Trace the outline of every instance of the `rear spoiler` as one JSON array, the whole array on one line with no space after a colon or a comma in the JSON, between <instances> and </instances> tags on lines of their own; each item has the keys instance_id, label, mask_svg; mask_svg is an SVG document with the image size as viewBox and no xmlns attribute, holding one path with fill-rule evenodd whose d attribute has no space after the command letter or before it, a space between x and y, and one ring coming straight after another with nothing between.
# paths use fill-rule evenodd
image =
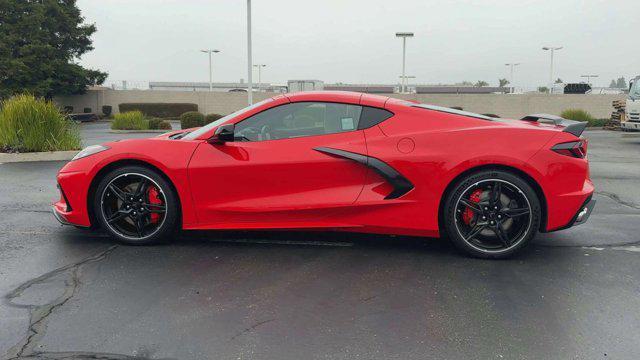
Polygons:
<instances>
[{"instance_id":1,"label":"rear spoiler","mask_svg":"<svg viewBox=\"0 0 640 360\"><path fill-rule=\"evenodd\" d=\"M577 137L579 137L585 129L587 125L587 122L582 122L571 120L565 119L561 117L555 115L545 114L532 114L524 117L520 120L529 121L536 121L536 122L553 124L557 126L564 126L563 132L570 133Z\"/></svg>"}]
</instances>

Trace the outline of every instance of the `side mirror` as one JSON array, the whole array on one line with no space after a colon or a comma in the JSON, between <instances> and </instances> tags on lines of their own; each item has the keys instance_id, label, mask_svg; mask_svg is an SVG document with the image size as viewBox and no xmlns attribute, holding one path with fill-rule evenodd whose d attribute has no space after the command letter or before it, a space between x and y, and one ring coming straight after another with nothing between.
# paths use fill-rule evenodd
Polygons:
<instances>
[{"instance_id":1,"label":"side mirror","mask_svg":"<svg viewBox=\"0 0 640 360\"><path fill-rule=\"evenodd\" d=\"M208 139L208 142L212 144L222 144L226 142L230 142L234 141L234 137L235 125L233 124L227 124L218 127L211 138Z\"/></svg>"}]
</instances>

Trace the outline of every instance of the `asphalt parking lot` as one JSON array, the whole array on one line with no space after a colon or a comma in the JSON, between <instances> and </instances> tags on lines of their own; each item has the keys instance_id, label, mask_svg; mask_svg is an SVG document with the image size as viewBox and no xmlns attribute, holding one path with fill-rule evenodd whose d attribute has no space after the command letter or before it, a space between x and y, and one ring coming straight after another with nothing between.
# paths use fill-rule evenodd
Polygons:
<instances>
[{"instance_id":1,"label":"asphalt parking lot","mask_svg":"<svg viewBox=\"0 0 640 360\"><path fill-rule=\"evenodd\" d=\"M467 258L457 253L445 240L329 233L280 233L218 232L185 234L169 245L152 247L119 246L103 235L59 225L50 214L49 205L57 196L54 177L62 162L0 164L0 295L0 357L9 358L76 359L322 359L637 359L640 355L640 145L640 138L623 138L620 132L587 131L592 178L596 184L598 203L588 223L562 232L539 235L534 244L520 256L507 261L490 261ZM100 124L88 124L83 129L86 145L125 136L105 133Z\"/></svg>"}]
</instances>

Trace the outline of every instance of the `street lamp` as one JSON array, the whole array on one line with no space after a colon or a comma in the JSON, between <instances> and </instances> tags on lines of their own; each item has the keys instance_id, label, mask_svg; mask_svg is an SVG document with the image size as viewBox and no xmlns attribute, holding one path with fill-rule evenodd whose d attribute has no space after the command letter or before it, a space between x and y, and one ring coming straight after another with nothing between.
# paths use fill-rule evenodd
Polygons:
<instances>
[{"instance_id":1,"label":"street lamp","mask_svg":"<svg viewBox=\"0 0 640 360\"><path fill-rule=\"evenodd\" d=\"M596 78L600 76L596 74L591 74L589 75L581 75L581 77L586 78L587 78L587 84L591 86L590 80L592 79L590 78Z\"/></svg>"},{"instance_id":2,"label":"street lamp","mask_svg":"<svg viewBox=\"0 0 640 360\"><path fill-rule=\"evenodd\" d=\"M509 66L510 66L510 79L511 89L511 93L513 93L515 92L514 79L514 67L519 65L522 63L507 63L504 65Z\"/></svg>"},{"instance_id":3,"label":"street lamp","mask_svg":"<svg viewBox=\"0 0 640 360\"><path fill-rule=\"evenodd\" d=\"M248 50L247 54L248 58L248 104L252 106L253 100L252 93L253 89L252 80L252 67L251 36L251 0L247 0L247 42Z\"/></svg>"},{"instance_id":4,"label":"street lamp","mask_svg":"<svg viewBox=\"0 0 640 360\"><path fill-rule=\"evenodd\" d=\"M406 39L409 37L413 37L415 33L409 32L398 32L395 34L397 38L398 37L402 38L403 42L402 69L402 74L401 93L405 93L405 83L406 79L405 76L406 54Z\"/></svg>"},{"instance_id":5,"label":"street lamp","mask_svg":"<svg viewBox=\"0 0 640 360\"><path fill-rule=\"evenodd\" d=\"M417 76L408 75L402 76L402 75L398 77L401 79L401 82L405 83L405 87L408 87L408 83L407 79L415 79L416 77ZM407 90L406 88L405 90Z\"/></svg>"},{"instance_id":6,"label":"street lamp","mask_svg":"<svg viewBox=\"0 0 640 360\"><path fill-rule=\"evenodd\" d=\"M214 49L209 49L205 50L201 50L201 52L206 53L208 53L209 57L209 91L212 91L213 88L212 83L213 85L212 70L212 53L218 53L221 51Z\"/></svg>"},{"instance_id":7,"label":"street lamp","mask_svg":"<svg viewBox=\"0 0 640 360\"><path fill-rule=\"evenodd\" d=\"M562 46L558 47L548 46L541 48L546 51L549 50L550 52L550 65L549 86L549 90L550 94L552 92L553 82L553 65L554 51L559 50L563 48Z\"/></svg>"},{"instance_id":8,"label":"street lamp","mask_svg":"<svg viewBox=\"0 0 640 360\"><path fill-rule=\"evenodd\" d=\"M255 67L258 69L258 89L260 92L261 84L261 68L268 66L265 64L256 64L252 66Z\"/></svg>"}]
</instances>

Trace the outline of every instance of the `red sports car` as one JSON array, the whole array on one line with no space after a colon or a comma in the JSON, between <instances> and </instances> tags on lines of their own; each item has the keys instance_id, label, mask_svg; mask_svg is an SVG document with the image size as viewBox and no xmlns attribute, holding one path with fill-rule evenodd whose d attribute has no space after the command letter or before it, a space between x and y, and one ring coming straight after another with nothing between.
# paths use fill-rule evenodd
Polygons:
<instances>
[{"instance_id":1,"label":"red sports car","mask_svg":"<svg viewBox=\"0 0 640 360\"><path fill-rule=\"evenodd\" d=\"M114 237L128 244L147 244L170 238L176 229L315 229L438 237L446 234L459 249L477 257L504 258L523 248L539 232L560 230L586 221L595 203L586 152L588 142L580 136L586 124L547 115L532 115L519 120L505 120L462 111L367 94L340 92L306 92L276 96L224 117L201 128L176 131L151 138L123 140L86 148L61 169L57 177L61 196L53 207L55 216L63 223L84 227L102 227Z\"/></svg>"}]
</instances>

